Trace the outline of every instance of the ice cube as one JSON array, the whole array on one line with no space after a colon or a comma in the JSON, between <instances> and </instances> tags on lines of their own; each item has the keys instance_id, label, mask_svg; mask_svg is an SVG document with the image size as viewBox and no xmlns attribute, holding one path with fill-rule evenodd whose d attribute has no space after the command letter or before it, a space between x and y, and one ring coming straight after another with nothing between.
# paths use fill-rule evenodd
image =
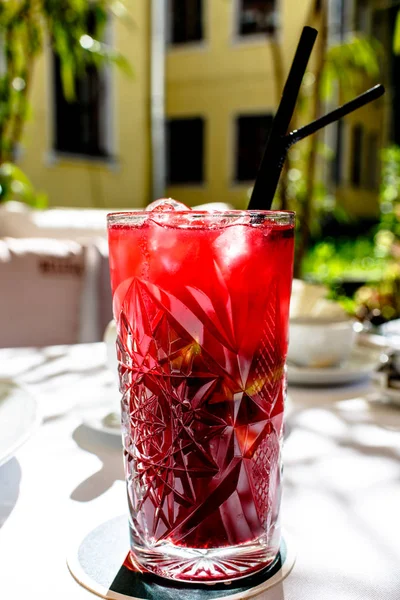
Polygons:
<instances>
[{"instance_id":1,"label":"ice cube","mask_svg":"<svg viewBox=\"0 0 400 600\"><path fill-rule=\"evenodd\" d=\"M154 201L146 207L146 211L157 212L185 211L192 209L183 204L171 198L162 198Z\"/></svg>"},{"instance_id":2,"label":"ice cube","mask_svg":"<svg viewBox=\"0 0 400 600\"><path fill-rule=\"evenodd\" d=\"M213 244L220 266L230 267L239 261L246 257L249 251L249 228L245 225L241 224L239 220L239 223L228 227L220 234Z\"/></svg>"}]
</instances>

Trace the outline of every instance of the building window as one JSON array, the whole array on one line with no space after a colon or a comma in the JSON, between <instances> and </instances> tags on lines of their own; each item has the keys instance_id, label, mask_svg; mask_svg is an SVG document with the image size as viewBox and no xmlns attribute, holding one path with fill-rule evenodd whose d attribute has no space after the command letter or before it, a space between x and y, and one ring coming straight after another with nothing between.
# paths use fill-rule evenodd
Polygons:
<instances>
[{"instance_id":1,"label":"building window","mask_svg":"<svg viewBox=\"0 0 400 600\"><path fill-rule=\"evenodd\" d=\"M366 159L365 186L369 189L373 190L377 190L379 186L379 137L377 132L373 132L368 134L366 142L366 148L367 154Z\"/></svg>"},{"instance_id":2,"label":"building window","mask_svg":"<svg viewBox=\"0 0 400 600\"><path fill-rule=\"evenodd\" d=\"M236 129L236 136L237 144L236 153L235 180L239 182L246 182L255 180L263 155L273 118L273 115L246 115L237 118Z\"/></svg>"},{"instance_id":3,"label":"building window","mask_svg":"<svg viewBox=\"0 0 400 600\"><path fill-rule=\"evenodd\" d=\"M60 58L53 53L54 125L54 136L53 143L54 151L92 157L107 157L111 155L110 124L111 113L110 80L110 70L106 67L99 68L93 64L86 65L84 71L75 78L75 97L73 101L69 101L65 98L62 84ZM93 15L89 14L88 23L88 32L92 33L94 29Z\"/></svg>"},{"instance_id":4,"label":"building window","mask_svg":"<svg viewBox=\"0 0 400 600\"><path fill-rule=\"evenodd\" d=\"M54 149L59 152L96 157L107 157L110 153L108 146L107 131L107 90L105 74L93 65L87 66L84 74L75 80L76 96L72 102L67 101L64 96L60 73L60 61L55 55L53 61L54 67L55 122L54 133Z\"/></svg>"},{"instance_id":5,"label":"building window","mask_svg":"<svg viewBox=\"0 0 400 600\"><path fill-rule=\"evenodd\" d=\"M368 34L370 31L370 16L371 18L370 9L370 4L369 0L356 0L355 8L354 25L355 31L364 33Z\"/></svg>"},{"instance_id":6,"label":"building window","mask_svg":"<svg viewBox=\"0 0 400 600\"><path fill-rule=\"evenodd\" d=\"M197 42L203 40L203 0L169 0L169 14L170 32L169 39L170 43L176 45Z\"/></svg>"},{"instance_id":7,"label":"building window","mask_svg":"<svg viewBox=\"0 0 400 600\"><path fill-rule=\"evenodd\" d=\"M345 0L337 0L331 3L330 7L329 26L330 35L333 40L343 40L346 30L346 17Z\"/></svg>"},{"instance_id":8,"label":"building window","mask_svg":"<svg viewBox=\"0 0 400 600\"><path fill-rule=\"evenodd\" d=\"M389 34L388 13L386 10L379 9L374 11L372 15L371 32L372 37L378 40L384 47L384 51L389 50L386 47L389 39L391 43L391 38Z\"/></svg>"},{"instance_id":9,"label":"building window","mask_svg":"<svg viewBox=\"0 0 400 600\"><path fill-rule=\"evenodd\" d=\"M382 51L377 54L379 65L379 70L382 76L388 80L389 78L390 63L387 59L392 53L393 36L390 32L389 21L389 14L387 10L384 9L380 10L376 10L372 13L371 26L371 37L379 41L382 47Z\"/></svg>"},{"instance_id":10,"label":"building window","mask_svg":"<svg viewBox=\"0 0 400 600\"><path fill-rule=\"evenodd\" d=\"M363 151L364 135L364 131L363 126L359 124L353 127L352 136L352 142L351 177L351 182L354 187L360 187L362 180Z\"/></svg>"},{"instance_id":11,"label":"building window","mask_svg":"<svg viewBox=\"0 0 400 600\"><path fill-rule=\"evenodd\" d=\"M238 32L240 36L244 36L258 34L274 34L276 29L276 22L277 12L276 8L277 0L236 0L238 3Z\"/></svg>"},{"instance_id":12,"label":"building window","mask_svg":"<svg viewBox=\"0 0 400 600\"><path fill-rule=\"evenodd\" d=\"M166 142L167 154L166 160L167 170L167 181L169 185L180 184L201 184L204 180L204 118L186 118L172 119L167 122Z\"/></svg>"},{"instance_id":13,"label":"building window","mask_svg":"<svg viewBox=\"0 0 400 600\"><path fill-rule=\"evenodd\" d=\"M334 147L334 157L332 163L331 180L336 186L340 186L342 182L343 172L342 173L343 157L343 136L344 124L341 118L336 124L335 140Z\"/></svg>"}]
</instances>

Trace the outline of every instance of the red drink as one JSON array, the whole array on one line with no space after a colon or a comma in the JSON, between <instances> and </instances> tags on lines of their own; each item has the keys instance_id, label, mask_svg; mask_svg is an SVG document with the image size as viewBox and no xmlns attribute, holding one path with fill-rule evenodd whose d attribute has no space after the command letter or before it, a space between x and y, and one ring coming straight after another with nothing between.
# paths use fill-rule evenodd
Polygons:
<instances>
[{"instance_id":1,"label":"red drink","mask_svg":"<svg viewBox=\"0 0 400 600\"><path fill-rule=\"evenodd\" d=\"M209 214L188 211L124 213L109 216L110 262L114 311L118 329L117 347L122 398L123 439L131 528L131 547L136 559L146 568L162 576L189 581L229 580L255 572L273 561L279 550L280 457L285 389L284 365L287 351L287 332L293 256L293 217L292 213L233 211Z\"/></svg>"}]
</instances>

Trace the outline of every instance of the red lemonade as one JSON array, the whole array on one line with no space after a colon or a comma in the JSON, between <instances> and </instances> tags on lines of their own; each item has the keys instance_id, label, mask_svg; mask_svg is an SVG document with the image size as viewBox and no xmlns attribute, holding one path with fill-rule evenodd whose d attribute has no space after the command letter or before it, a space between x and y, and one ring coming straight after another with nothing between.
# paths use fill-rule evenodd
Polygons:
<instances>
[{"instance_id":1,"label":"red lemonade","mask_svg":"<svg viewBox=\"0 0 400 600\"><path fill-rule=\"evenodd\" d=\"M271 563L278 553L280 541L279 514L281 487L281 449L285 388L284 367L287 349L289 304L293 258L293 213L234 211L214 213L167 211L152 211L109 215L109 237L113 308L118 330L117 348L122 399L122 426L131 533L131 548L136 560L146 569L165 577L188 581L223 581L245 576Z\"/></svg>"}]
</instances>

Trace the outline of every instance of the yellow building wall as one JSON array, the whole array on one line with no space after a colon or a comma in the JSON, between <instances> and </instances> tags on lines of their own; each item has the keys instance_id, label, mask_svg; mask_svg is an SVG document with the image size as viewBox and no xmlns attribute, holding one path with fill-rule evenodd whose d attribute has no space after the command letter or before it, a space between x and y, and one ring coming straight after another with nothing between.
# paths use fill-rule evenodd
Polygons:
<instances>
[{"instance_id":1,"label":"yellow building wall","mask_svg":"<svg viewBox=\"0 0 400 600\"><path fill-rule=\"evenodd\" d=\"M25 132L20 163L37 188L46 191L50 205L119 208L144 206L149 202L150 174L149 76L150 72L149 39L149 0L135 0L130 3L133 25L129 26L115 19L111 26L114 46L130 61L134 71L132 79L114 68L112 73L113 89L113 105L112 116L115 141L116 164L112 165L98 160L92 161L79 157L71 159L52 157L52 114L50 53L46 52L35 67L34 80L31 99L33 113Z\"/></svg>"},{"instance_id":2,"label":"yellow building wall","mask_svg":"<svg viewBox=\"0 0 400 600\"><path fill-rule=\"evenodd\" d=\"M249 185L234 182L235 140L235 117L244 114L274 113L279 102L281 87L277 84L274 42L263 36L256 39L237 39L234 34L235 0L205 0L205 40L197 46L170 48L167 52L167 66L166 111L169 118L179 117L202 116L205 120L205 182L199 186L176 185L168 187L167 194L189 205L213 201L229 202L239 209L247 207ZM295 2L287 0L280 0L280 25L277 40L281 44L284 76L286 77L301 30L309 11L310 1ZM190 139L186 150L190 153Z\"/></svg>"},{"instance_id":3,"label":"yellow building wall","mask_svg":"<svg viewBox=\"0 0 400 600\"><path fill-rule=\"evenodd\" d=\"M282 85L289 69L301 30L309 15L311 0L279 0L279 26L276 41L266 37L238 39L234 30L236 0L204 0L205 10L204 28L205 38L201 44L166 48L166 112L168 118L202 116L205 120L205 182L198 186L169 186L165 193L189 205L220 201L228 202L238 208L246 208L250 184L234 182L236 117L245 114L274 113L279 102ZM114 103L112 114L115 142L116 164L108 164L102 161L52 156L52 108L50 52L46 52L35 66L32 102L33 116L26 127L20 163L37 188L47 192L50 205L68 206L124 208L144 207L150 200L151 165L150 154L150 0L132 0L128 3L134 25L130 27L115 19L112 25L114 46L133 64L134 77L130 78L114 68L112 79ZM349 186L350 150L347 143L344 181L337 194L340 205L356 216L373 216L378 212L377 192ZM366 130L380 130L382 126L382 110L367 107L346 120L348 124L362 120ZM282 58L282 71L278 80L277 50ZM190 153L190 139L186 150Z\"/></svg>"},{"instance_id":4,"label":"yellow building wall","mask_svg":"<svg viewBox=\"0 0 400 600\"><path fill-rule=\"evenodd\" d=\"M227 201L237 208L245 208L248 203L248 194L252 184L234 182L235 146L235 117L246 114L274 113L279 103L281 91L289 69L302 28L306 23L318 28L319 23L308 23L312 1L279 0L279 26L276 40L280 47L282 62L281 82L277 77L276 47L273 40L262 36L258 39L234 37L234 25L236 0L204 0L205 5L204 40L201 44L169 48L167 52L167 118L203 116L205 123L205 179L202 185L172 185L167 188L167 195L190 205L212 201ZM353 216L370 218L378 215L379 207L377 191L354 187L350 185L351 136L346 143L342 185L336 192L339 204ZM383 132L383 112L381 103L375 103L350 116L346 121L349 132L352 124L362 122L366 132ZM311 69L317 53L318 39L310 61ZM305 115L298 124L304 124Z\"/></svg>"}]
</instances>

